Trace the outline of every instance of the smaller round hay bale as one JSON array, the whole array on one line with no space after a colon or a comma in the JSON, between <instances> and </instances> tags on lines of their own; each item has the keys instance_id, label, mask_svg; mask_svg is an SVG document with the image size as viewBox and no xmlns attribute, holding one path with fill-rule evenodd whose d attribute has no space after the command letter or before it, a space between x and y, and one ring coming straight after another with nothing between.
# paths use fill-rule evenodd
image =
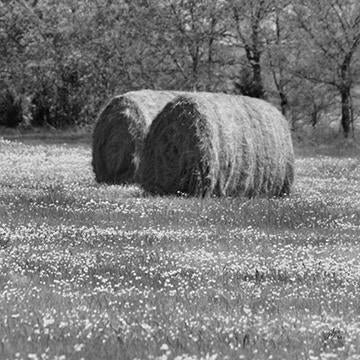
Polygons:
<instances>
[{"instance_id":1,"label":"smaller round hay bale","mask_svg":"<svg viewBox=\"0 0 360 360\"><path fill-rule=\"evenodd\" d=\"M152 121L155 117L169 101L175 98L181 92L145 90L129 92L111 99L101 112L96 123L93 134L92 157L92 164L96 181L100 183L117 184L134 183L138 166L140 154L145 136Z\"/></svg>"},{"instance_id":2,"label":"smaller round hay bale","mask_svg":"<svg viewBox=\"0 0 360 360\"><path fill-rule=\"evenodd\" d=\"M139 167L140 182L148 192L160 194L173 194L182 193L198 196L233 196L242 195L250 197L262 195L269 196L278 196L289 193L294 179L294 155L290 131L287 121L277 109L265 101L244 96L204 93L194 93L180 96L167 104L154 120L146 137Z\"/></svg>"}]
</instances>

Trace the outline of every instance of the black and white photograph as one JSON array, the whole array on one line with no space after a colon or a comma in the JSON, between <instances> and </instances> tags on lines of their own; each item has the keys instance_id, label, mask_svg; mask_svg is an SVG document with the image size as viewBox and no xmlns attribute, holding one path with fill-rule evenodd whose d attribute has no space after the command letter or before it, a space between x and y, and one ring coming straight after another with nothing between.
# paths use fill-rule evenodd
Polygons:
<instances>
[{"instance_id":1,"label":"black and white photograph","mask_svg":"<svg viewBox=\"0 0 360 360\"><path fill-rule=\"evenodd\" d=\"M0 360L360 360L360 0L0 0Z\"/></svg>"}]
</instances>

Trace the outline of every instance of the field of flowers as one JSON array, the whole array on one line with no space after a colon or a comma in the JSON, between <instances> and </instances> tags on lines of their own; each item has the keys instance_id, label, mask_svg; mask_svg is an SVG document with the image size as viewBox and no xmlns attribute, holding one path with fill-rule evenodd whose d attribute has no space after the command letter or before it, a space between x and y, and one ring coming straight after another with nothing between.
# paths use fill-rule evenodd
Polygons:
<instances>
[{"instance_id":1,"label":"field of flowers","mask_svg":"<svg viewBox=\"0 0 360 360\"><path fill-rule=\"evenodd\" d=\"M155 360L226 359L360 359L360 157L307 156L297 158L297 179L292 197L282 199L195 199L147 196L137 187L104 186L95 183L90 166L91 154L89 145L28 144L0 139L0 359L44 360L49 359L151 359Z\"/></svg>"}]
</instances>

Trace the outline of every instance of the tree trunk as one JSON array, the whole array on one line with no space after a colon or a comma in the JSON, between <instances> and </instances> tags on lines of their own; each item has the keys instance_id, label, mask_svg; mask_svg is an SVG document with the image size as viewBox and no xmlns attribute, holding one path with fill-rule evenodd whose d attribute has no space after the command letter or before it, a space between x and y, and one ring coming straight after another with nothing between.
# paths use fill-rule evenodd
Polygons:
<instances>
[{"instance_id":1,"label":"tree trunk","mask_svg":"<svg viewBox=\"0 0 360 360\"><path fill-rule=\"evenodd\" d=\"M311 112L311 124L313 128L315 128L318 122L319 114L319 113L318 109L315 103L313 103L313 108Z\"/></svg>"},{"instance_id":2,"label":"tree trunk","mask_svg":"<svg viewBox=\"0 0 360 360\"><path fill-rule=\"evenodd\" d=\"M207 64L208 82L206 85L206 91L210 91L214 88L213 79L213 47L215 39L215 27L217 23L217 19L212 15L211 23L210 32L208 43L208 57Z\"/></svg>"},{"instance_id":3,"label":"tree trunk","mask_svg":"<svg viewBox=\"0 0 360 360\"><path fill-rule=\"evenodd\" d=\"M252 68L253 72L253 84L255 95L254 97L261 98L259 99L264 99L265 97L265 91L263 85L261 73L260 56L259 57L258 61L254 62L251 63Z\"/></svg>"},{"instance_id":4,"label":"tree trunk","mask_svg":"<svg viewBox=\"0 0 360 360\"><path fill-rule=\"evenodd\" d=\"M355 43L350 52L347 53L342 64L341 65L340 70L342 83L340 87L341 103L341 123L343 131L345 138L348 138L351 128L353 117L352 112L351 89L352 82L350 72L350 66L353 55L356 48Z\"/></svg>"},{"instance_id":5,"label":"tree trunk","mask_svg":"<svg viewBox=\"0 0 360 360\"><path fill-rule=\"evenodd\" d=\"M245 47L246 55L252 70L252 97L263 99L265 98L265 92L263 84L261 72L262 72L261 65L261 52L257 48L257 44L253 48L246 44Z\"/></svg>"},{"instance_id":6,"label":"tree trunk","mask_svg":"<svg viewBox=\"0 0 360 360\"><path fill-rule=\"evenodd\" d=\"M341 117L341 123L343 131L345 138L349 138L348 137L350 133L352 120L351 113L351 93L350 88L346 87L346 88L341 89L341 108L342 112Z\"/></svg>"},{"instance_id":7,"label":"tree trunk","mask_svg":"<svg viewBox=\"0 0 360 360\"><path fill-rule=\"evenodd\" d=\"M280 101L281 111L284 116L286 116L288 113L289 107L288 98L287 100L287 96L281 89L279 92Z\"/></svg>"}]
</instances>

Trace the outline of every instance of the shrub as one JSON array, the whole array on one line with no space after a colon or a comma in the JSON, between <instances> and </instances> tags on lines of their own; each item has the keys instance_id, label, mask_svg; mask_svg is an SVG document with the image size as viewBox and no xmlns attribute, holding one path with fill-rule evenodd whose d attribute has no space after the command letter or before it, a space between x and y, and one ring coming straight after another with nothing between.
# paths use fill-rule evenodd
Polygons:
<instances>
[{"instance_id":1,"label":"shrub","mask_svg":"<svg viewBox=\"0 0 360 360\"><path fill-rule=\"evenodd\" d=\"M12 91L7 88L0 92L0 125L8 127L16 127L22 122L23 118L23 112L21 98L16 96Z\"/></svg>"}]
</instances>

